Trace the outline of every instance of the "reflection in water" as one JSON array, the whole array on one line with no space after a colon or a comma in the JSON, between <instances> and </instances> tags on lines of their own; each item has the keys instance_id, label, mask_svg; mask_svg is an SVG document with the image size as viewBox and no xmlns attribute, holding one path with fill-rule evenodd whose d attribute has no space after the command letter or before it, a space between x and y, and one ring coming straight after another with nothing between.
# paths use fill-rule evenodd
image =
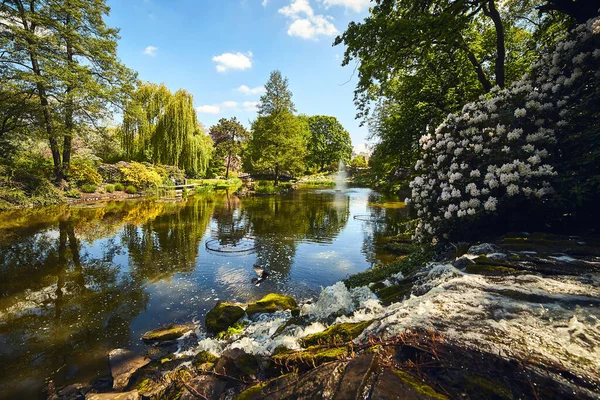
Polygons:
<instances>
[{"instance_id":1,"label":"reflection in water","mask_svg":"<svg viewBox=\"0 0 600 400\"><path fill-rule=\"evenodd\" d=\"M84 207L60 206L0 213L0 398L41 397L45 378L52 378L58 386L76 382L86 382L108 374L106 355L112 348L125 347L142 350L139 338L144 332L170 322L202 321L206 311L213 307L218 298L250 301L273 291L287 293L300 298L314 295L319 289L382 260L377 244L379 238L399 231L394 221L402 217L402 209L367 205L381 202L381 198L369 197L370 190L358 189L345 192L301 190L282 196L239 199L227 193L198 195L183 201L123 201ZM231 254L207 251L206 244L213 241L221 246L232 247L251 241L253 251ZM353 215L366 213L385 217L390 223L373 225L353 219Z\"/></svg>"}]
</instances>

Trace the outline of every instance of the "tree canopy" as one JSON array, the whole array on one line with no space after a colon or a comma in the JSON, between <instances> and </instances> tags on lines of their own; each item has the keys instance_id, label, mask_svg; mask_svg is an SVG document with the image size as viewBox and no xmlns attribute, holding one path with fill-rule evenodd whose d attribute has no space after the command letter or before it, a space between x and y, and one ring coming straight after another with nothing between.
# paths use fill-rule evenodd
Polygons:
<instances>
[{"instance_id":1,"label":"tree canopy","mask_svg":"<svg viewBox=\"0 0 600 400\"><path fill-rule=\"evenodd\" d=\"M282 76L280 70L276 70L271 72L269 79L265 86L265 94L261 96L258 111L259 115L264 116L280 112L286 112L293 113L296 111L295 106L292 100L292 94L288 86L288 79Z\"/></svg>"},{"instance_id":2,"label":"tree canopy","mask_svg":"<svg viewBox=\"0 0 600 400\"><path fill-rule=\"evenodd\" d=\"M320 115L316 116L304 117L307 121L310 132L307 149L308 150L307 161L308 167L317 168L322 171L328 168L337 167L340 160L346 163L350 161L352 150L352 145L349 133L335 117L329 116Z\"/></svg>"},{"instance_id":3,"label":"tree canopy","mask_svg":"<svg viewBox=\"0 0 600 400\"><path fill-rule=\"evenodd\" d=\"M211 127L209 133L213 141L215 149L215 162L222 164L224 159L225 166L225 178L228 179L233 159L241 156L244 144L248 140L249 134L242 124L234 117L230 119L221 118L215 126Z\"/></svg>"}]
</instances>

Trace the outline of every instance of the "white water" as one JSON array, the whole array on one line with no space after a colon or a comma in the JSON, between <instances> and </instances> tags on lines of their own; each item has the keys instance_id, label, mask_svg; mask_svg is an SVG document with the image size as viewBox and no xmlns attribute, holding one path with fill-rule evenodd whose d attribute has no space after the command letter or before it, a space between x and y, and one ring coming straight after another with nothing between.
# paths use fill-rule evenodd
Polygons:
<instances>
[{"instance_id":1,"label":"white water","mask_svg":"<svg viewBox=\"0 0 600 400\"><path fill-rule=\"evenodd\" d=\"M342 191L346 190L347 186L346 184L347 174L345 167L345 166L342 160L340 160L339 163L338 167L338 171L334 179L336 187L336 191Z\"/></svg>"}]
</instances>

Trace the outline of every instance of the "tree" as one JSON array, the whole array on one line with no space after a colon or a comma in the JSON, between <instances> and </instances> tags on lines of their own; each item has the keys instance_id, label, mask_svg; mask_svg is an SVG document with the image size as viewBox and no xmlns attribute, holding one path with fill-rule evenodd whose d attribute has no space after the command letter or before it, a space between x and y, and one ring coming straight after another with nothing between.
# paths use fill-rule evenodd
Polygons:
<instances>
[{"instance_id":1,"label":"tree","mask_svg":"<svg viewBox=\"0 0 600 400\"><path fill-rule=\"evenodd\" d=\"M337 164L341 160L347 163L351 160L352 146L350 135L343 127L335 117L321 115L308 117L307 120L310 132L310 137L308 143L308 166L318 168L322 171L326 168Z\"/></svg>"},{"instance_id":2,"label":"tree","mask_svg":"<svg viewBox=\"0 0 600 400\"><path fill-rule=\"evenodd\" d=\"M4 70L3 81L12 84L17 93L30 93L36 97L40 118L52 155L56 180L60 182L67 177L72 151L72 140L78 123L88 123L93 124L121 103L135 80L135 75L118 61L116 54L118 30L107 27L103 19L110 11L104 0L5 0L0 5L0 13L4 16L0 26L0 64Z\"/></svg>"},{"instance_id":3,"label":"tree","mask_svg":"<svg viewBox=\"0 0 600 400\"><path fill-rule=\"evenodd\" d=\"M224 159L226 160L226 169L225 178L229 180L229 173L232 161L232 158L236 158L241 155L244 142L248 139L249 135L248 131L239 122L235 117L229 119L221 118L217 124L211 128L209 133L213 141L215 149L215 158L221 161Z\"/></svg>"},{"instance_id":4,"label":"tree","mask_svg":"<svg viewBox=\"0 0 600 400\"><path fill-rule=\"evenodd\" d=\"M275 185L278 186L280 174L286 172L293 174L301 172L304 167L304 161L306 153L306 146L301 123L298 117L285 110L268 116L259 116L252 125L252 137L249 143L247 155L251 169L255 172L272 172L275 176Z\"/></svg>"},{"instance_id":5,"label":"tree","mask_svg":"<svg viewBox=\"0 0 600 400\"><path fill-rule=\"evenodd\" d=\"M276 70L271 72L269 79L265 87L266 93L261 96L258 108L258 114L261 116L269 115L280 112L284 112L294 113L296 110L292 98L292 94L288 87L288 79L283 77L280 71Z\"/></svg>"}]
</instances>

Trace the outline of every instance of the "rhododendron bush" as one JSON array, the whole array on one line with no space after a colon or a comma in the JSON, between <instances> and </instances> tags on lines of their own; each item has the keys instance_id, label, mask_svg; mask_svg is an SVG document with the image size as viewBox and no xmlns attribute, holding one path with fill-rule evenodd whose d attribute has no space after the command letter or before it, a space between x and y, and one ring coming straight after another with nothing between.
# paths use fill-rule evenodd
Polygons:
<instances>
[{"instance_id":1,"label":"rhododendron bush","mask_svg":"<svg viewBox=\"0 0 600 400\"><path fill-rule=\"evenodd\" d=\"M555 182L560 182L564 162L561 158L561 143L576 134L573 130L577 120L589 111L581 110L583 99L592 96L597 100L600 77L600 19L594 19L576 28L549 53L544 55L525 77L505 89L495 88L476 102L465 105L460 114L452 114L432 133L423 136L420 140L422 151L421 159L415 165L415 177L410 184L412 191L411 199L407 199L414 207L420 220L415 232L415 238L421 241L434 241L453 238L469 222L475 222L491 215L502 217L502 211L515 204L526 204L531 207L550 201L556 192ZM599 122L595 120L596 132Z\"/></svg>"}]
</instances>

